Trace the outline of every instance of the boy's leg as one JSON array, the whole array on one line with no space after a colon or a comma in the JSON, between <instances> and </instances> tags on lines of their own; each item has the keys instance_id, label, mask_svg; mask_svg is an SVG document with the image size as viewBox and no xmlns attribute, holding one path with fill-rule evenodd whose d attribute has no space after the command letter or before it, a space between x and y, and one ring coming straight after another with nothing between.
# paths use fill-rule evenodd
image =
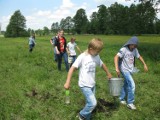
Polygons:
<instances>
[{"instance_id":1,"label":"boy's leg","mask_svg":"<svg viewBox=\"0 0 160 120\"><path fill-rule=\"evenodd\" d=\"M120 98L119 96L120 101L125 101L127 92L127 83L125 77L124 78L124 83L121 91Z\"/></svg>"},{"instance_id":2,"label":"boy's leg","mask_svg":"<svg viewBox=\"0 0 160 120\"><path fill-rule=\"evenodd\" d=\"M32 49L32 44L30 44L29 47L29 52L33 52L32 51L33 47Z\"/></svg>"},{"instance_id":3,"label":"boy's leg","mask_svg":"<svg viewBox=\"0 0 160 120\"><path fill-rule=\"evenodd\" d=\"M71 56L72 58L72 60L70 64L69 63L70 67L69 65L70 68L74 62L76 58L76 56Z\"/></svg>"},{"instance_id":4,"label":"boy's leg","mask_svg":"<svg viewBox=\"0 0 160 120\"><path fill-rule=\"evenodd\" d=\"M67 73L69 69L68 60L68 56L66 52L64 53L63 54L64 61L65 63Z\"/></svg>"},{"instance_id":5,"label":"boy's leg","mask_svg":"<svg viewBox=\"0 0 160 120\"><path fill-rule=\"evenodd\" d=\"M86 100L86 104L84 108L80 111L80 115L81 115L88 120L90 120L91 114L92 110L93 111L97 104L97 101L95 97L95 87L91 88L87 87L82 87L81 89L84 95Z\"/></svg>"},{"instance_id":6,"label":"boy's leg","mask_svg":"<svg viewBox=\"0 0 160 120\"><path fill-rule=\"evenodd\" d=\"M61 53L59 54L57 54L57 60L58 62L57 61L58 70L61 71L61 67L62 57Z\"/></svg>"},{"instance_id":7,"label":"boy's leg","mask_svg":"<svg viewBox=\"0 0 160 120\"><path fill-rule=\"evenodd\" d=\"M128 94L127 92L128 98L127 96L128 100L127 98L127 104L132 104L134 101L135 85L135 83L130 72L126 72L122 74L124 75L127 85L126 90L127 88Z\"/></svg>"},{"instance_id":8,"label":"boy's leg","mask_svg":"<svg viewBox=\"0 0 160 120\"><path fill-rule=\"evenodd\" d=\"M76 56L73 56L72 64L75 62L76 58Z\"/></svg>"}]
</instances>

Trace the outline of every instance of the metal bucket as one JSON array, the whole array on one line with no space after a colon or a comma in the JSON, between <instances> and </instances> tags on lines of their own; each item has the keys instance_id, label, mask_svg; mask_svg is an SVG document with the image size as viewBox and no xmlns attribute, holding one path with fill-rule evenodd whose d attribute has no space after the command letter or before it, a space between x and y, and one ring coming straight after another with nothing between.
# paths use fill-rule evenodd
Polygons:
<instances>
[{"instance_id":1,"label":"metal bucket","mask_svg":"<svg viewBox=\"0 0 160 120\"><path fill-rule=\"evenodd\" d=\"M123 78L111 78L109 81L109 86L110 94L113 96L119 96L120 94L123 83Z\"/></svg>"}]
</instances>

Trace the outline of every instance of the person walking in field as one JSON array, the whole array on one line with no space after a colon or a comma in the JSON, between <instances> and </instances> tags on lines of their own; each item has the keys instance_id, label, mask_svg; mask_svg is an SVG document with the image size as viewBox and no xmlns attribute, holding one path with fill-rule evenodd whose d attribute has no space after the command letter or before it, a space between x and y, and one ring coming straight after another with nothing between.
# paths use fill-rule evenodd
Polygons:
<instances>
[{"instance_id":1,"label":"person walking in field","mask_svg":"<svg viewBox=\"0 0 160 120\"><path fill-rule=\"evenodd\" d=\"M69 66L70 68L76 59L76 53L75 46L80 53L81 53L81 51L79 47L77 45L75 41L76 40L73 36L70 41L67 45L68 50L69 54L68 52L69 56L68 54L68 60Z\"/></svg>"},{"instance_id":2,"label":"person walking in field","mask_svg":"<svg viewBox=\"0 0 160 120\"><path fill-rule=\"evenodd\" d=\"M34 47L35 47L36 42L35 41L35 34L31 34L33 35L29 38L29 52L32 52Z\"/></svg>"},{"instance_id":3,"label":"person walking in field","mask_svg":"<svg viewBox=\"0 0 160 120\"><path fill-rule=\"evenodd\" d=\"M61 71L62 58L63 56L66 68L67 73L69 69L68 61L68 57L67 53L68 51L67 46L67 42L65 37L64 36L64 31L63 30L59 30L58 35L58 36L55 41L55 47L57 56L57 60L58 70Z\"/></svg>"},{"instance_id":4,"label":"person walking in field","mask_svg":"<svg viewBox=\"0 0 160 120\"><path fill-rule=\"evenodd\" d=\"M124 78L124 84L122 88L121 94L119 98L121 103L123 104L127 104L127 107L133 110L137 109L135 108L137 107L133 104L135 100L135 83L133 79L132 75L134 71L134 59L135 57L139 59L143 64L144 66L144 70L147 71L148 71L148 68L144 60L140 54L139 53L137 48L138 44L138 39L136 36L132 37L128 40L128 41L120 50L115 56L114 58L115 68L118 76L120 76L120 72Z\"/></svg>"},{"instance_id":5,"label":"person walking in field","mask_svg":"<svg viewBox=\"0 0 160 120\"><path fill-rule=\"evenodd\" d=\"M56 53L55 42L58 37L58 32L57 35L51 38L50 41L50 42L53 47L54 57L54 61L58 62L57 61L57 57Z\"/></svg>"},{"instance_id":6,"label":"person walking in field","mask_svg":"<svg viewBox=\"0 0 160 120\"><path fill-rule=\"evenodd\" d=\"M96 66L100 66L105 72L108 77L109 78L113 77L112 76L109 71L107 67L102 61L100 58L99 54L103 47L103 42L99 39L94 38L89 42L88 49L84 52L79 55L71 67L68 73L67 79L65 85L64 83L64 88L67 89L71 88L70 87L70 83L73 72L77 69L79 69L79 79L78 84L86 100L86 104L84 108L82 109L78 115L79 119L81 120L85 119L90 120L92 111L93 111L97 104L97 101L95 95L95 85L96 83L95 78Z\"/></svg>"}]
</instances>

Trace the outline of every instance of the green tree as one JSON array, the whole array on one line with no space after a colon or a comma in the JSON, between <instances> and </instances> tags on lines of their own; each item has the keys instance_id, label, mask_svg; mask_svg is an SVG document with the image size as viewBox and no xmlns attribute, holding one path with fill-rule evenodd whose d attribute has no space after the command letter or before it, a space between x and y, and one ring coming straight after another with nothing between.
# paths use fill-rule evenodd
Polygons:
<instances>
[{"instance_id":1,"label":"green tree","mask_svg":"<svg viewBox=\"0 0 160 120\"><path fill-rule=\"evenodd\" d=\"M28 31L29 35L31 35L36 32L32 29L30 28L28 28L27 33Z\"/></svg>"},{"instance_id":2,"label":"green tree","mask_svg":"<svg viewBox=\"0 0 160 120\"><path fill-rule=\"evenodd\" d=\"M152 3L148 1L149 2L142 3L137 5L136 14L138 18L136 22L137 24L136 28L137 30L137 34L143 34L154 33L154 26L153 24L155 23L153 23L156 18L156 14L155 10L152 5Z\"/></svg>"},{"instance_id":3,"label":"green tree","mask_svg":"<svg viewBox=\"0 0 160 120\"><path fill-rule=\"evenodd\" d=\"M125 34L127 30L126 31L128 24L128 18L129 20L128 15L128 7L124 7L123 5L119 4L116 2L113 4L108 8L110 13L110 25L112 29L114 34Z\"/></svg>"},{"instance_id":4,"label":"green tree","mask_svg":"<svg viewBox=\"0 0 160 120\"><path fill-rule=\"evenodd\" d=\"M160 34L160 20L158 19L156 19L155 26L155 32L156 34Z\"/></svg>"},{"instance_id":5,"label":"green tree","mask_svg":"<svg viewBox=\"0 0 160 120\"><path fill-rule=\"evenodd\" d=\"M105 5L101 5L97 7L99 7L99 9L97 15L97 21L98 19L97 24L98 32L101 34L105 34L107 31L107 26L108 28L107 23L107 17L108 19L107 15L108 17L107 10L107 9Z\"/></svg>"},{"instance_id":6,"label":"green tree","mask_svg":"<svg viewBox=\"0 0 160 120\"><path fill-rule=\"evenodd\" d=\"M82 9L77 10L76 14L73 18L74 25L75 31L79 34L83 33L87 33L88 29L87 31L88 24L89 20L88 22L87 16L85 10L81 8Z\"/></svg>"},{"instance_id":7,"label":"green tree","mask_svg":"<svg viewBox=\"0 0 160 120\"><path fill-rule=\"evenodd\" d=\"M45 26L43 29L43 35L49 35L50 31L48 28L48 27Z\"/></svg>"},{"instance_id":8,"label":"green tree","mask_svg":"<svg viewBox=\"0 0 160 120\"><path fill-rule=\"evenodd\" d=\"M136 26L138 25L137 22L139 18L138 19L137 10L137 6L135 4L131 4L130 9L129 7L128 20L129 24L128 25L128 33L131 34L137 34L137 27Z\"/></svg>"},{"instance_id":9,"label":"green tree","mask_svg":"<svg viewBox=\"0 0 160 120\"><path fill-rule=\"evenodd\" d=\"M57 33L57 32L59 28L59 24L60 23L56 22L52 24L51 27L51 31L55 33Z\"/></svg>"},{"instance_id":10,"label":"green tree","mask_svg":"<svg viewBox=\"0 0 160 120\"><path fill-rule=\"evenodd\" d=\"M68 34L71 32L74 26L74 24L72 19L69 15L67 18L66 16L65 23L66 21L65 26L66 31L67 29Z\"/></svg>"},{"instance_id":11,"label":"green tree","mask_svg":"<svg viewBox=\"0 0 160 120\"><path fill-rule=\"evenodd\" d=\"M62 18L60 22L60 29L65 29L65 27L66 23L64 18Z\"/></svg>"},{"instance_id":12,"label":"green tree","mask_svg":"<svg viewBox=\"0 0 160 120\"><path fill-rule=\"evenodd\" d=\"M35 31L36 35L42 36L43 32L43 30L39 29Z\"/></svg>"},{"instance_id":13,"label":"green tree","mask_svg":"<svg viewBox=\"0 0 160 120\"><path fill-rule=\"evenodd\" d=\"M16 10L18 11L15 11L13 15L11 16L10 21L8 25L5 33L5 37L18 37L29 36L29 35L25 28L26 28L26 21L25 17L21 14L20 10Z\"/></svg>"},{"instance_id":14,"label":"green tree","mask_svg":"<svg viewBox=\"0 0 160 120\"><path fill-rule=\"evenodd\" d=\"M94 11L90 17L90 32L94 34L97 34L98 33L97 26L98 20L96 11L95 13Z\"/></svg>"},{"instance_id":15,"label":"green tree","mask_svg":"<svg viewBox=\"0 0 160 120\"><path fill-rule=\"evenodd\" d=\"M60 28L65 30L65 32L66 30L68 34L73 30L74 24L72 18L69 16L67 17L64 19L65 18L61 19L60 24Z\"/></svg>"}]
</instances>

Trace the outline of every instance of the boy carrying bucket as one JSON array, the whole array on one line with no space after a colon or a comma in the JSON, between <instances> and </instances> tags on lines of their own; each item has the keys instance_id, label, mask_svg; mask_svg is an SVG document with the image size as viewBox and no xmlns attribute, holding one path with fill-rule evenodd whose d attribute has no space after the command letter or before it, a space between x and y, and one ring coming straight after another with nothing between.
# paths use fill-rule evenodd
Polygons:
<instances>
[{"instance_id":1,"label":"boy carrying bucket","mask_svg":"<svg viewBox=\"0 0 160 120\"><path fill-rule=\"evenodd\" d=\"M67 79L65 85L64 83L64 88L67 89L71 88L70 87L70 83L72 75L75 70L79 68L79 79L78 84L86 100L86 104L84 108L80 111L78 115L80 120L90 120L92 111L93 111L97 104L97 101L95 97L95 84L96 84L95 80L95 76L96 66L98 66L102 67L109 79L112 77L106 66L102 61L100 58L99 54L103 47L103 42L99 39L92 39L89 44L88 47L88 48L84 53L80 54L71 67L68 73Z\"/></svg>"},{"instance_id":2,"label":"boy carrying bucket","mask_svg":"<svg viewBox=\"0 0 160 120\"><path fill-rule=\"evenodd\" d=\"M124 84L122 88L121 94L119 98L121 103L123 104L127 104L127 107L133 110L137 109L136 108L134 104L133 105L135 98L134 99L135 88L135 84L132 75L134 71L134 59L135 57L139 59L143 64L144 66L144 70L147 71L148 71L148 68L145 62L141 56L140 55L137 48L138 42L138 38L134 36L135 37L131 37L128 41L120 50L114 58L115 68L118 76L120 76L120 71L124 79ZM127 100L126 98L127 95Z\"/></svg>"}]
</instances>

